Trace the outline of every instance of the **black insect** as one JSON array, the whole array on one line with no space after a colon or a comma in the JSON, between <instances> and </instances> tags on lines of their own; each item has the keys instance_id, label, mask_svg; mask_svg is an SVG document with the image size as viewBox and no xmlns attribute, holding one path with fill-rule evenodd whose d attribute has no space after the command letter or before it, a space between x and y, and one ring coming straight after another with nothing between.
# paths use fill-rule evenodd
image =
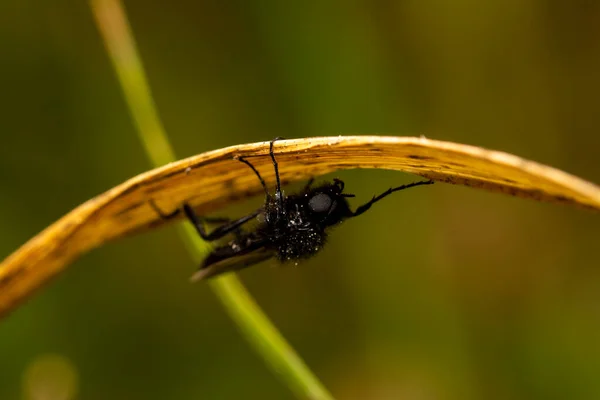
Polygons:
<instances>
[{"instance_id":1,"label":"black insect","mask_svg":"<svg viewBox=\"0 0 600 400\"><path fill-rule=\"evenodd\" d=\"M278 258L281 262L297 262L309 258L322 249L326 242L328 229L347 219L363 214L375 203L394 192L417 186L433 184L433 181L421 181L389 189L352 211L346 199L356 195L344 193L344 182L338 179L313 187L314 178L309 181L301 192L287 196L282 193L278 168L273 149L273 143L280 138L270 141L270 154L275 172L276 182L275 195L271 194L257 169L245 158L237 158L252 169L260 181L265 193L265 202L263 206L250 214L236 220L221 218L212 219L198 216L190 205L184 204L182 210L205 241L215 241L229 234L233 234L233 239L227 243L217 247L205 258L198 271L192 277L193 282L227 272L242 269L274 257ZM242 225L256 218L260 221L252 231L242 231ZM223 224L209 233L204 226L204 222ZM173 215L165 216L157 209L161 216L168 218Z\"/></svg>"}]
</instances>

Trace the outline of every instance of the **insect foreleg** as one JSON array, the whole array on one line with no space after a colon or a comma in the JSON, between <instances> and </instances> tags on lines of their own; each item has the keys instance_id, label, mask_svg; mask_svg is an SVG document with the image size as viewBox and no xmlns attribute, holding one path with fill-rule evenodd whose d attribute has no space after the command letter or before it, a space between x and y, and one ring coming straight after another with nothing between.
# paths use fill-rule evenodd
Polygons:
<instances>
[{"instance_id":1,"label":"insect foreleg","mask_svg":"<svg viewBox=\"0 0 600 400\"><path fill-rule=\"evenodd\" d=\"M375 203L387 196L397 191L398 191L418 186L425 185L429 185L434 183L434 181L430 180L428 181L424 181L414 182L410 184L400 186L395 188L391 188L379 195L374 197L368 202L358 207L354 212L352 216L355 217L365 212Z\"/></svg>"},{"instance_id":2,"label":"insect foreleg","mask_svg":"<svg viewBox=\"0 0 600 400\"><path fill-rule=\"evenodd\" d=\"M236 220L230 221L214 229L212 232L208 233L205 229L203 223L203 218L198 216L191 206L184 204L183 209L186 216L194 226L201 237L207 241L212 241L220 238L239 229L239 227L248 222L262 212L260 208L250 214L247 215Z\"/></svg>"}]
</instances>

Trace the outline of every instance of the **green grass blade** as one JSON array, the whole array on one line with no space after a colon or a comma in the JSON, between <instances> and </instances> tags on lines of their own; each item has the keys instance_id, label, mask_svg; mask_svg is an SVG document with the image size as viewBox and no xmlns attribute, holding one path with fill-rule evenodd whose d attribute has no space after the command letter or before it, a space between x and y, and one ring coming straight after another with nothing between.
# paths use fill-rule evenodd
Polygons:
<instances>
[{"instance_id":1,"label":"green grass blade","mask_svg":"<svg viewBox=\"0 0 600 400\"><path fill-rule=\"evenodd\" d=\"M155 166L159 166L175 160L175 154L169 142L155 107L143 68L123 7L119 0L91 0L91 6L98 25L125 96L129 108L146 151ZM239 327L250 344L265 360L271 368L289 387L299 398L320 399L329 399L333 398L269 320L234 274L211 280L210 285L230 316ZM191 225L187 223L179 231L195 259L201 259L207 252L209 246L199 238Z\"/></svg>"}]
</instances>

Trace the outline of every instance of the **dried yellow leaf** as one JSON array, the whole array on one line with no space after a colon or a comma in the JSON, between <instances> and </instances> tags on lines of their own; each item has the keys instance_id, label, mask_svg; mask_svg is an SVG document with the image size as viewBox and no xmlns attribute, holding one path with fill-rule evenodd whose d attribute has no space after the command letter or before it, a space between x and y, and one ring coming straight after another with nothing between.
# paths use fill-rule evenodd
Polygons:
<instances>
[{"instance_id":1,"label":"dried yellow leaf","mask_svg":"<svg viewBox=\"0 0 600 400\"><path fill-rule=\"evenodd\" d=\"M165 223L148 202L152 199L161 210L169 212L179 208L183 202L188 202L202 214L212 212L237 200L262 192L260 184L250 169L234 158L241 156L249 158L269 183L275 179L268 154L269 141L235 146L208 152L166 165L135 177L82 204L30 240L0 264L0 316L13 309L37 288L61 271L79 255L110 240L158 226ZM362 168L375 168L404 171L438 181L469 186L537 200L556 202L600 210L600 187L559 170L509 154L461 144L408 137L349 136L345 137L325 137L278 141L275 145L282 181L287 183L343 169Z\"/></svg>"}]
</instances>

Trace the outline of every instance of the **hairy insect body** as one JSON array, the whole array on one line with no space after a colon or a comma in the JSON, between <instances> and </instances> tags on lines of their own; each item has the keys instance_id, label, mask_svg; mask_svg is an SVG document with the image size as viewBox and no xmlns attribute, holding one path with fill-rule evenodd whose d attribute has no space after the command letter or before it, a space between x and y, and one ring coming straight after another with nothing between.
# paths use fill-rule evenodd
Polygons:
<instances>
[{"instance_id":1,"label":"hairy insect body","mask_svg":"<svg viewBox=\"0 0 600 400\"><path fill-rule=\"evenodd\" d=\"M277 258L283 262L309 258L321 250L327 239L326 229L340 222L351 215L347 201L341 196L341 186L334 184L327 184L301 194L288 196L283 199L283 209L282 211L277 198L271 198L266 204L264 225L258 228L258 232L262 233L269 242L268 246L276 251Z\"/></svg>"},{"instance_id":2,"label":"hairy insect body","mask_svg":"<svg viewBox=\"0 0 600 400\"><path fill-rule=\"evenodd\" d=\"M275 140L271 141L269 154L275 171L276 189L274 194L270 193L261 175L249 161L243 158L236 158L247 165L256 174L265 192L265 204L254 212L235 220L224 218L205 218L198 216L189 204L184 203L182 210L204 240L215 241L232 234L234 238L227 243L216 247L206 256L199 269L192 277L193 281L209 278L228 272L242 269L275 257L282 262L292 262L309 258L321 250L326 242L328 229L340 223L346 219L358 216L369 210L373 204L394 192L417 186L433 184L433 181L422 181L391 188L358 207L353 212L346 199L355 195L344 193L344 182L337 179L312 189L312 178L301 192L287 196L282 192L278 167L273 148ZM223 224L210 232L206 231L204 222L220 222ZM254 219L258 219L258 224L251 230L243 231L242 226ZM171 218L180 211L165 215L152 204L162 218Z\"/></svg>"}]
</instances>

